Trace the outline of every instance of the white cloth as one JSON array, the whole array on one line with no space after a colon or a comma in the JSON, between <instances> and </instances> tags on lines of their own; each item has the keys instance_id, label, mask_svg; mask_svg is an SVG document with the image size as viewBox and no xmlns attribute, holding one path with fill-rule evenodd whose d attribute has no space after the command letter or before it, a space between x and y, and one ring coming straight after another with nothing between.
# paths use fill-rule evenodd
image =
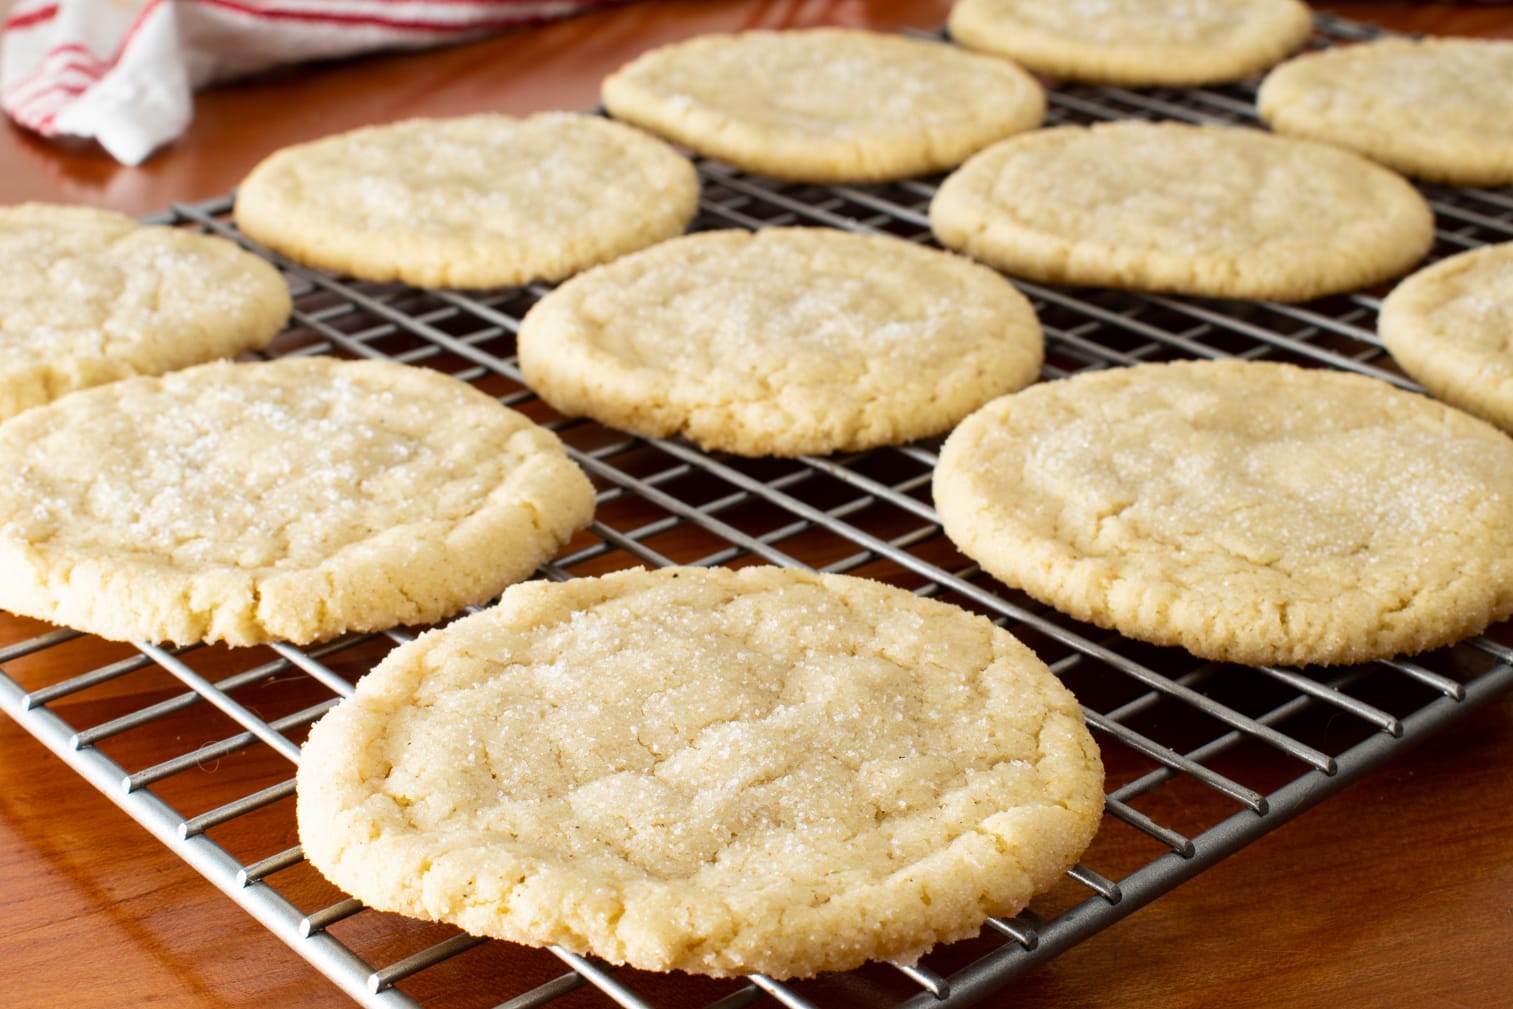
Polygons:
<instances>
[{"instance_id":1,"label":"white cloth","mask_svg":"<svg viewBox=\"0 0 1513 1009\"><path fill-rule=\"evenodd\" d=\"M65 135L92 138L122 164L140 164L158 147L180 135L192 119L192 90L207 84L286 63L343 56L379 49L417 48L563 16L616 0L22 0L5 19L0 37L0 108L19 124L47 137Z\"/></svg>"}]
</instances>

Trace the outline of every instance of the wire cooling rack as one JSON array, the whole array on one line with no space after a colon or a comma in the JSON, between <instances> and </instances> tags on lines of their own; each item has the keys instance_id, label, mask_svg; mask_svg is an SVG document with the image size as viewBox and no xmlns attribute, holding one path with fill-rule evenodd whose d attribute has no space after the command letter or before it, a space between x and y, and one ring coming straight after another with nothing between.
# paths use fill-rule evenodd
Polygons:
<instances>
[{"instance_id":1,"label":"wire cooling rack","mask_svg":"<svg viewBox=\"0 0 1513 1009\"><path fill-rule=\"evenodd\" d=\"M627 1009L697 1006L727 1009L770 998L786 1007L966 1005L1153 900L1415 742L1513 686L1513 649L1484 636L1423 657L1325 671L1222 666L1125 640L1059 615L985 577L944 540L928 495L936 441L841 457L772 461L710 456L681 441L648 441L554 415L521 385L512 337L542 287L471 294L359 283L302 269L251 245L233 228L230 197L175 208L159 220L223 235L266 255L286 273L297 309L273 353L385 358L439 369L476 384L558 430L599 488L597 520L542 575L556 580L638 564L769 562L877 577L987 613L1031 645L1078 694L1109 766L1108 816L1096 842L1063 884L1016 918L988 920L979 938L931 952L918 967L871 966L855 972L786 985L762 976L723 982L615 969L561 949L529 950L371 911L331 889L302 859L292 825L293 770L303 732L407 632L351 637L311 648L130 647L43 627L0 645L0 704L19 723L363 1006L525 1009L597 991ZM1379 298L1365 293L1305 304L1235 303L1023 284L1048 332L1046 378L1145 361L1230 356L1348 369L1410 388L1372 333ZM786 185L704 161L700 228L811 224L929 242L926 210L938 179L859 187ZM1204 122L1253 122L1252 84L1197 90L1058 89L1050 94L1050 123L1141 117ZM1425 187L1438 218L1438 256L1513 237L1513 192ZM1374 29L1321 17L1316 45L1377 35Z\"/></svg>"}]
</instances>

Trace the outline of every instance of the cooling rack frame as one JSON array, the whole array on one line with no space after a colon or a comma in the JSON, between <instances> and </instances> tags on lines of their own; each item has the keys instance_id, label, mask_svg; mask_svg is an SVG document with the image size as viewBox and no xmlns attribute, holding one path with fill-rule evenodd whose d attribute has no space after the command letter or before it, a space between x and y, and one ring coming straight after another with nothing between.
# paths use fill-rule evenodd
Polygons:
<instances>
[{"instance_id":1,"label":"cooling rack frame","mask_svg":"<svg viewBox=\"0 0 1513 1009\"><path fill-rule=\"evenodd\" d=\"M388 358L438 368L487 386L507 404L538 413L561 433L599 488L600 518L541 575L561 580L600 565L758 562L870 573L978 609L1031 640L1064 677L1095 672L1129 688L1084 709L1099 741L1145 762L1110 790L1107 821L1145 836L1159 851L1127 871L1105 873L1085 863L1068 873L1078 896L1051 913L990 920L972 956L946 970L924 963L892 968L905 987L888 1003L907 1009L967 1005L1005 987L1014 977L1132 913L1417 742L1513 688L1513 648L1483 636L1426 657L1335 670L1239 669L1178 658L1068 620L987 578L945 544L927 495L935 441L849 456L766 463L708 455L685 442L632 438L583 421L556 419L523 386L509 345L522 313L545 287L488 292L428 291L354 282L297 266L252 244L230 223L230 196L176 207L155 220L230 237L275 262L291 283L297 310L278 352ZM359 636L304 650L281 644L257 651L256 663L216 680L197 662L217 650L136 645L120 657L29 688L11 671L84 637L62 629L0 643L0 706L27 731L355 1000L371 1009L444 1005L407 994L410 981L486 942L460 933L373 963L332 933L343 921L374 913L343 897L301 908L278 885L303 865L297 844L249 858L231 854L214 835L242 817L288 806L293 780L286 773L234 798L188 814L159 795L156 786L259 747L297 764L297 733L352 689L354 675L328 659L401 643L409 632ZM1220 302L1167 296L1064 289L1018 282L1046 323L1048 380L1081 370L1177 357L1243 356L1347 369L1415 389L1390 363L1370 325L1380 301L1370 293L1302 305ZM938 179L867 186L802 186L752 176L715 162L699 161L704 190L697 227L757 227L798 223L929 241L925 209ZM1050 93L1050 123L1140 116L1199 122L1253 122L1254 82L1207 89L1057 88ZM1437 256L1513 237L1513 191L1423 186L1438 219ZM629 972L553 948L565 971L526 990L489 996L493 1009L533 1009L588 984L625 1009L657 1009ZM115 739L204 705L232 730L144 766L126 767L108 752ZM172 680L162 699L101 722L76 726L59 710L93 690L149 673ZM1234 807L1186 833L1140 808L1143 798L1182 781ZM795 1009L836 1004L833 990L753 975L705 1005L729 1009L766 998ZM266 719L242 695L282 677L304 678L324 691L321 700ZM1219 767L1230 752L1249 746L1294 772L1262 789ZM1140 720L1157 710L1183 710L1209 726L1201 743L1176 746ZM1284 730L1319 711L1360 730L1335 748ZM1315 45L1375 37L1378 29L1320 15ZM1230 683L1248 677L1264 700L1229 698ZM668 537L696 556L669 556Z\"/></svg>"}]
</instances>

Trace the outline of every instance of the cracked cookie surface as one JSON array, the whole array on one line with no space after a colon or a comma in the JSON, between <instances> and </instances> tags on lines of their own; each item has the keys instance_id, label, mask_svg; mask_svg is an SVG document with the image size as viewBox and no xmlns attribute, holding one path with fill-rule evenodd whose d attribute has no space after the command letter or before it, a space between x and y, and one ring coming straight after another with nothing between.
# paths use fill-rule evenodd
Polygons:
<instances>
[{"instance_id":1,"label":"cracked cookie surface","mask_svg":"<svg viewBox=\"0 0 1513 1009\"><path fill-rule=\"evenodd\" d=\"M823 28L705 35L650 51L604 80L603 101L610 113L705 154L765 175L811 182L877 181L925 174L952 167L985 145L1040 124L1046 105L1041 86L1018 66L939 43L859 30Z\"/></svg>"},{"instance_id":2,"label":"cracked cookie surface","mask_svg":"<svg viewBox=\"0 0 1513 1009\"><path fill-rule=\"evenodd\" d=\"M1513 243L1503 243L1452 256L1405 279L1381 304L1378 332L1391 355L1405 371L1440 398L1513 433Z\"/></svg>"},{"instance_id":3,"label":"cracked cookie surface","mask_svg":"<svg viewBox=\"0 0 1513 1009\"><path fill-rule=\"evenodd\" d=\"M1315 142L1273 136L1254 129L1126 121L1042 130L1005 140L974 156L941 185L929 208L932 228L941 242L1016 275L1050 283L1170 291L1216 297L1297 301L1365 287L1405 272L1430 249L1434 222L1427 203L1406 180L1350 152Z\"/></svg>"},{"instance_id":4,"label":"cracked cookie surface","mask_svg":"<svg viewBox=\"0 0 1513 1009\"><path fill-rule=\"evenodd\" d=\"M382 362L343 362L330 358L286 358L272 363L206 365L157 378L135 378L74 394L0 424L0 607L118 640L219 641L240 645L279 640L303 643L353 631L432 622L469 604L484 602L549 558L592 514L593 488L553 435L471 387L437 372Z\"/></svg>"},{"instance_id":5,"label":"cracked cookie surface","mask_svg":"<svg viewBox=\"0 0 1513 1009\"><path fill-rule=\"evenodd\" d=\"M76 390L135 375L154 375L267 346L282 326L292 306L287 288L274 267L222 239L179 228L143 226L125 215L82 207L27 204L0 208L0 372L0 421Z\"/></svg>"},{"instance_id":6,"label":"cracked cookie surface","mask_svg":"<svg viewBox=\"0 0 1513 1009\"><path fill-rule=\"evenodd\" d=\"M1472 39L1393 39L1370 41L1302 55L1279 66L1267 76L1256 96L1260 116L1278 132L1341 145L1414 177L1470 187L1513 185L1513 41Z\"/></svg>"},{"instance_id":7,"label":"cracked cookie surface","mask_svg":"<svg viewBox=\"0 0 1513 1009\"><path fill-rule=\"evenodd\" d=\"M1513 441L1480 420L1370 378L1276 364L1227 361L1134 366L1044 384L991 403L962 423L946 442L935 474L935 501L949 538L993 575L1072 616L1153 643L1180 646L1201 657L1254 664L1339 664L1420 651L1462 639L1513 613Z\"/></svg>"},{"instance_id":8,"label":"cracked cookie surface","mask_svg":"<svg viewBox=\"0 0 1513 1009\"><path fill-rule=\"evenodd\" d=\"M699 187L692 164L665 143L638 130L591 114L543 113L520 119L491 113L446 119L417 119L352 131L280 150L259 164L239 187L235 210L237 223L250 237L303 264L375 281L400 281L422 287L485 288L555 280L682 232L696 209Z\"/></svg>"},{"instance_id":9,"label":"cracked cookie surface","mask_svg":"<svg viewBox=\"0 0 1513 1009\"><path fill-rule=\"evenodd\" d=\"M1042 332L1029 302L1002 276L964 258L899 240L816 228L777 228L758 231L716 231L675 239L574 278L541 300L525 318L519 336L520 364L527 382L558 410L647 436L686 435L707 449L750 455L793 455L862 449L942 433L984 402L1034 381L1042 358Z\"/></svg>"},{"instance_id":10,"label":"cracked cookie surface","mask_svg":"<svg viewBox=\"0 0 1513 1009\"><path fill-rule=\"evenodd\" d=\"M1075 699L1027 648L986 619L878 582L756 566L744 569L665 569L511 587L497 606L395 650L310 732L298 777L298 823L306 856L329 880L373 907L456 924L472 933L567 949L649 969L727 975L760 971L779 978L852 967L872 958L911 959L935 943L976 934L987 915L1013 913L1075 862L1096 831L1103 805L1101 761Z\"/></svg>"}]
</instances>

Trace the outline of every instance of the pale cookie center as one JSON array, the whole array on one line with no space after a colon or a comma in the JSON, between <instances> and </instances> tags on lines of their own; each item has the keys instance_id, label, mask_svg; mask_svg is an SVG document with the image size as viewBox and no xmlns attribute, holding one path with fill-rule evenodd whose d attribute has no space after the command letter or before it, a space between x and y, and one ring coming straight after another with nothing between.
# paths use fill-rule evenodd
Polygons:
<instances>
[{"instance_id":1,"label":"pale cookie center","mask_svg":"<svg viewBox=\"0 0 1513 1009\"><path fill-rule=\"evenodd\" d=\"M1078 240L1083 237L1149 245L1174 254L1231 253L1242 246L1313 243L1336 228L1356 225L1363 200L1359 178L1322 169L1314 159L1245 144L1242 136L1159 135L1144 137L1132 132L1082 135L1054 151L1028 149L1006 161L991 184L989 200L1035 228Z\"/></svg>"},{"instance_id":2,"label":"pale cookie center","mask_svg":"<svg viewBox=\"0 0 1513 1009\"><path fill-rule=\"evenodd\" d=\"M186 340L225 325L226 317L247 306L259 291L256 279L237 263L177 242L176 236L128 232L124 234L63 232L46 229L20 229L12 233L0 232L0 261L5 264L5 275L0 277L0 366L34 364L41 358L55 361L60 354L101 353L150 337L159 337L163 328L179 329Z\"/></svg>"},{"instance_id":3,"label":"pale cookie center","mask_svg":"<svg viewBox=\"0 0 1513 1009\"><path fill-rule=\"evenodd\" d=\"M442 666L413 706L398 711L383 741L391 768L382 786L419 830L475 830L513 839L547 861L583 864L620 877L666 879L738 874L746 863L779 857L797 879L812 873L817 900L824 894L838 848L856 844L855 860L906 861L920 855L947 809L991 792L1003 804L1044 802L1044 783L1036 769L1038 716L1014 720L1001 710L1012 703L963 670L980 669L993 658L982 639L959 651L955 668L936 668L909 647L890 657L878 644L930 633L918 614L893 612L888 633L821 592L754 593L704 607L667 607L655 598L620 600L574 615L549 632L537 631L507 666L463 644L467 667Z\"/></svg>"},{"instance_id":4,"label":"pale cookie center","mask_svg":"<svg viewBox=\"0 0 1513 1009\"><path fill-rule=\"evenodd\" d=\"M99 550L155 554L182 565L223 564L242 568L304 566L407 521L452 521L475 509L502 477L499 460L477 460L427 441L425 433L434 422L434 404L409 402L391 392L368 390L340 377L300 390L229 386L202 389L189 401L163 401L146 410L98 411L90 424L93 461L80 498L79 476L66 461L68 431L56 436L20 476L34 509L14 520L18 537L33 542L82 540Z\"/></svg>"},{"instance_id":5,"label":"pale cookie center","mask_svg":"<svg viewBox=\"0 0 1513 1009\"><path fill-rule=\"evenodd\" d=\"M1445 515L1475 514L1499 492L1487 475L1482 445L1413 427L1369 425L1358 429L1317 432L1192 429L1160 417L1123 419L1113 435L1101 419L1086 418L1028 436L1024 467L1029 507L1062 509L1061 521L1082 552L1101 557L1136 552L1156 556L1189 556L1208 551L1297 576L1330 569L1342 558L1359 558L1360 564L1395 563L1414 552L1457 539L1461 530L1446 527ZM1001 436L1014 443L1026 436L1012 433Z\"/></svg>"}]
</instances>

